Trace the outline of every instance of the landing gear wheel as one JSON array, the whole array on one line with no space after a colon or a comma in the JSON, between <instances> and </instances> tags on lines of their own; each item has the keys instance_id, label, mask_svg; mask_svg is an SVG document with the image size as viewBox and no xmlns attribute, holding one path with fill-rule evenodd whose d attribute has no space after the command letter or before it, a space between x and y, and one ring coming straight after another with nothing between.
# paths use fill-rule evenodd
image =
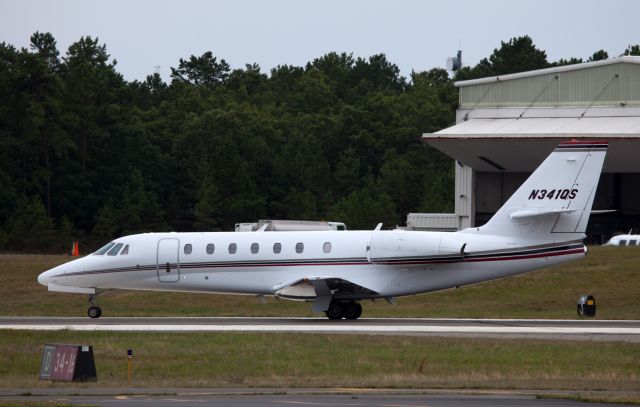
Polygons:
<instances>
[{"instance_id":1,"label":"landing gear wheel","mask_svg":"<svg viewBox=\"0 0 640 407\"><path fill-rule=\"evenodd\" d=\"M334 320L338 320L343 318L343 308L341 303L335 302L331 302L328 309L324 312L329 319Z\"/></svg>"},{"instance_id":2,"label":"landing gear wheel","mask_svg":"<svg viewBox=\"0 0 640 407\"><path fill-rule=\"evenodd\" d=\"M91 318L99 318L101 315L101 308L97 306L92 306L88 308L88 316Z\"/></svg>"},{"instance_id":3,"label":"landing gear wheel","mask_svg":"<svg viewBox=\"0 0 640 407\"><path fill-rule=\"evenodd\" d=\"M355 320L359 318L361 316L362 312L362 308L361 304L355 302L351 302L343 305L343 314L344 318L351 320Z\"/></svg>"}]
</instances>

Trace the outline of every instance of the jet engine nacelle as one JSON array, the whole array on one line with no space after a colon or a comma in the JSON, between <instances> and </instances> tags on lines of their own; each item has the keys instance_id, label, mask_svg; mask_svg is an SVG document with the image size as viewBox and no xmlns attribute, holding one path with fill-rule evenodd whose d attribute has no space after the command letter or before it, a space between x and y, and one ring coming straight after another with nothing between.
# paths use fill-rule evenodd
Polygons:
<instances>
[{"instance_id":1,"label":"jet engine nacelle","mask_svg":"<svg viewBox=\"0 0 640 407\"><path fill-rule=\"evenodd\" d=\"M392 258L422 258L436 256L463 256L463 252L464 244L458 241L439 234L400 230L382 233L373 232L369 248L368 257L371 262L382 261Z\"/></svg>"}]
</instances>

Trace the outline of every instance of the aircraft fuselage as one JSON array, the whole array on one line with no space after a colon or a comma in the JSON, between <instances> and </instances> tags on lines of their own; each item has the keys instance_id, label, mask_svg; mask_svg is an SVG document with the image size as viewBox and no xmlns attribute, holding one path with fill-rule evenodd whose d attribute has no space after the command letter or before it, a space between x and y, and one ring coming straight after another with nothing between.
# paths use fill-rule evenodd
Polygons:
<instances>
[{"instance_id":1,"label":"aircraft fuselage","mask_svg":"<svg viewBox=\"0 0 640 407\"><path fill-rule=\"evenodd\" d=\"M477 235L472 230L453 233L423 232L397 230L388 231L254 232L176 233L150 233L123 237L113 241L123 245L117 254L93 254L57 267L42 274L38 280L42 283L88 288L181 291L264 295L278 295L292 299L311 299L304 295L292 295L278 290L293 282L322 278L348 281L358 287L334 291L333 299L387 298L440 290L521 273L583 257L586 250L580 241L555 243L518 240L508 237ZM120 254L128 244L127 254Z\"/></svg>"}]
</instances>

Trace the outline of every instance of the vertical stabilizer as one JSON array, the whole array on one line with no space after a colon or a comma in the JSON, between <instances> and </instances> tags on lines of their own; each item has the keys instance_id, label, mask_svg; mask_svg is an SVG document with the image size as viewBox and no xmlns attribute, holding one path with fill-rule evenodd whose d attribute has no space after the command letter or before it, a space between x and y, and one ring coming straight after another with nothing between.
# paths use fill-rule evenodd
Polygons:
<instances>
[{"instance_id":1,"label":"vertical stabilizer","mask_svg":"<svg viewBox=\"0 0 640 407\"><path fill-rule=\"evenodd\" d=\"M553 241L569 241L583 238L587 225L608 145L607 141L576 141L562 142L486 224L479 229L483 233L511 236L526 239Z\"/></svg>"}]
</instances>

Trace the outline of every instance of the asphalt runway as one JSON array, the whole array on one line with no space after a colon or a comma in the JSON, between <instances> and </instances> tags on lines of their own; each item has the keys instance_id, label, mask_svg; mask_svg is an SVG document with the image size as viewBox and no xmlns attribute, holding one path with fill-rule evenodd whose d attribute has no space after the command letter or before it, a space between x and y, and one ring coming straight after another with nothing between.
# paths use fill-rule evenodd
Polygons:
<instances>
[{"instance_id":1,"label":"asphalt runway","mask_svg":"<svg viewBox=\"0 0 640 407\"><path fill-rule=\"evenodd\" d=\"M464 406L487 407L575 407L585 406L584 402L558 399L538 399L534 397L514 396L402 396L395 395L379 396L335 396L311 395L309 396L207 396L186 397L170 396L159 397L137 396L103 397L98 396L82 397L69 397L46 399L54 402L101 406L105 407L118 406L136 407L140 406L169 407L180 405L193 405L251 407L276 406L294 406L298 405L337 407L341 406L402 407L443 407ZM589 407L620 406L620 404L589 403ZM11 398L7 401L33 401L33 398Z\"/></svg>"},{"instance_id":2,"label":"asphalt runway","mask_svg":"<svg viewBox=\"0 0 640 407\"><path fill-rule=\"evenodd\" d=\"M10 402L43 401L102 406L106 407L117 406L137 407L142 406L165 407L180 405L200 405L250 407L261 406L282 406L303 405L335 407L340 406L407 407L495 406L534 407L572 407L584 406L584 402L555 398L538 398L536 393L531 391L461 391L457 392L432 390L409 390L405 390L363 389L354 391L349 389L309 389L305 390L281 389L277 392L267 389L262 394L260 389L218 389L170 389L162 394L152 392L145 394L142 388L139 393L131 389L124 395L113 389L90 394L88 390L81 389L77 394L68 394L62 389L34 389L30 396L8 394L8 391L0 392L0 399ZM589 406L612 406L621 404L589 403ZM549 391L539 391L540 394L549 395Z\"/></svg>"},{"instance_id":3,"label":"asphalt runway","mask_svg":"<svg viewBox=\"0 0 640 407\"><path fill-rule=\"evenodd\" d=\"M279 332L345 334L369 334L474 337L526 338L565 340L615 341L640 342L640 320L596 320L592 319L570 320L528 319L466 319L412 318L365 318L353 321L342 320L332 321L325 318L251 318L195 317L106 317L95 319L84 317L73 318L65 317L0 317L0 329L49 330L104 331L216 332Z\"/></svg>"}]
</instances>

